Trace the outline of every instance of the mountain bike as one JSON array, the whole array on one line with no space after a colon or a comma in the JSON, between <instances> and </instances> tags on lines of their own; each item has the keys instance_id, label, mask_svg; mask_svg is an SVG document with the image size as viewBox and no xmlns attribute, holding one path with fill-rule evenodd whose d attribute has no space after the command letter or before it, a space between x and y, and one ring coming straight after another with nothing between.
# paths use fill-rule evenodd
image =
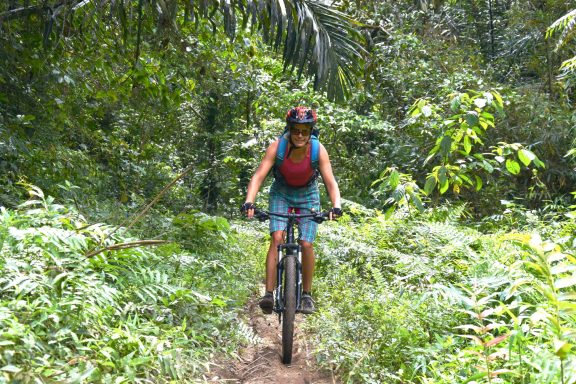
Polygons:
<instances>
[{"instance_id":1,"label":"mountain bike","mask_svg":"<svg viewBox=\"0 0 576 384\"><path fill-rule=\"evenodd\" d=\"M285 242L278 246L277 272L276 287L274 293L274 304L273 311L278 314L279 321L282 325L282 360L284 364L290 364L292 359L295 314L300 310L301 306L302 284L302 250L294 235L294 227L297 223L299 219L310 218L318 223L328 220L329 216L329 212L303 214L291 213L280 213L268 212L263 210L255 209L254 216L261 221L269 220L269 216L283 217L288 219Z\"/></svg>"}]
</instances>

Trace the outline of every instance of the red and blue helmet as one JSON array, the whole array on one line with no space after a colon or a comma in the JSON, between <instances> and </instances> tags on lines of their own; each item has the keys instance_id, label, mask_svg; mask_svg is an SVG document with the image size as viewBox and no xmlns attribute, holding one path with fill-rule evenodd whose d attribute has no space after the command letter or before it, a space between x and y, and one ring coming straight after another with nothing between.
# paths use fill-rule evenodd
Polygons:
<instances>
[{"instance_id":1,"label":"red and blue helmet","mask_svg":"<svg viewBox=\"0 0 576 384\"><path fill-rule=\"evenodd\" d=\"M316 111L308 107L302 106L292 107L287 113L286 118L286 123L290 125L295 124L306 124L313 125L317 122L317 118Z\"/></svg>"}]
</instances>

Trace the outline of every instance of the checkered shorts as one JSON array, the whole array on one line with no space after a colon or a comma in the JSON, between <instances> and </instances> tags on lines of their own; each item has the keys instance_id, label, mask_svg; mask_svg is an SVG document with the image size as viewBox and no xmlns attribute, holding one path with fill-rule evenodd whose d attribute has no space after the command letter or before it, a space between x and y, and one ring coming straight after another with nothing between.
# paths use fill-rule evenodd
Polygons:
<instances>
[{"instance_id":1,"label":"checkered shorts","mask_svg":"<svg viewBox=\"0 0 576 384\"><path fill-rule=\"evenodd\" d=\"M295 188L287 186L275 181L270 188L269 199L269 211L279 213L288 213L289 208L294 208L299 209L299 213L303 214L308 213L313 209L319 212L320 208L319 191L317 183L315 182L308 186L300 188ZM311 243L315 240L318 228L318 224L309 218L303 218L298 221L298 230L299 240L303 240ZM281 230L285 230L287 225L288 219L274 216L271 215L269 225L270 233Z\"/></svg>"}]
</instances>

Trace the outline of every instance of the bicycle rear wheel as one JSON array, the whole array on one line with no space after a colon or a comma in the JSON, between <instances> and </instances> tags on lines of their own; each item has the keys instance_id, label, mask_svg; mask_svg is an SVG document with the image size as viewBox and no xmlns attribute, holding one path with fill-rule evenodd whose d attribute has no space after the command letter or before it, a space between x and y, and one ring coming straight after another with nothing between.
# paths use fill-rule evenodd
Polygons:
<instances>
[{"instance_id":1,"label":"bicycle rear wheel","mask_svg":"<svg viewBox=\"0 0 576 384\"><path fill-rule=\"evenodd\" d=\"M292 359L293 340L294 332L294 323L296 307L296 257L287 255L284 261L284 290L283 294L284 298L284 307L282 323L282 346L283 364L290 364Z\"/></svg>"}]
</instances>

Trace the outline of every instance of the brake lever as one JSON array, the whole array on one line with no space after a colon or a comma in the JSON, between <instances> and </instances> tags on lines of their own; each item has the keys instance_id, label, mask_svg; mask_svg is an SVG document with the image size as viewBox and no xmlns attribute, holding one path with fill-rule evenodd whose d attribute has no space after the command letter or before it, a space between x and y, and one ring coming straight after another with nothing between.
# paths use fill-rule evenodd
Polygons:
<instances>
[{"instance_id":1,"label":"brake lever","mask_svg":"<svg viewBox=\"0 0 576 384\"><path fill-rule=\"evenodd\" d=\"M325 221L329 220L328 213L318 213L317 215L313 217L313 221L314 221L317 223L322 223Z\"/></svg>"},{"instance_id":2,"label":"brake lever","mask_svg":"<svg viewBox=\"0 0 576 384\"><path fill-rule=\"evenodd\" d=\"M261 222L263 222L269 219L269 215L266 213L262 211L257 211L254 216Z\"/></svg>"}]
</instances>

